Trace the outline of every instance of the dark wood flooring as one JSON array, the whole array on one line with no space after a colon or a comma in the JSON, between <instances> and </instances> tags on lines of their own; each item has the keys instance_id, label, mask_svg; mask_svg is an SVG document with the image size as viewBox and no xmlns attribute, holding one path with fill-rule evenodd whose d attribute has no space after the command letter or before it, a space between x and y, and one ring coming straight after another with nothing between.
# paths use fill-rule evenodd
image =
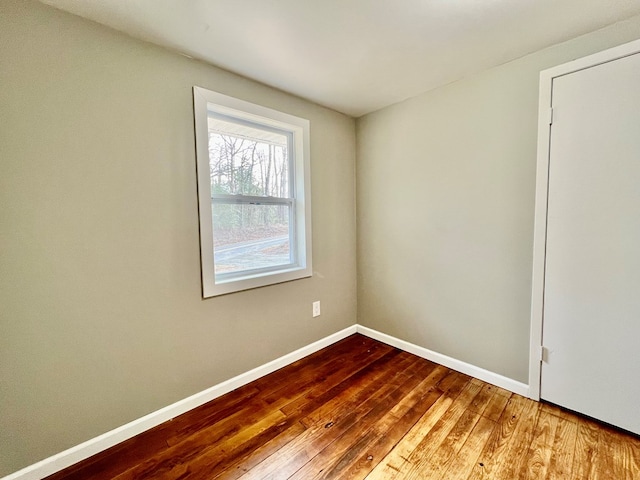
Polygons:
<instances>
[{"instance_id":1,"label":"dark wood flooring","mask_svg":"<svg viewBox=\"0 0 640 480\"><path fill-rule=\"evenodd\" d=\"M456 479L465 480L564 479L640 480L640 439L544 403L538 403L360 335L352 336L54 475L48 480L103 479L386 479Z\"/></svg>"}]
</instances>

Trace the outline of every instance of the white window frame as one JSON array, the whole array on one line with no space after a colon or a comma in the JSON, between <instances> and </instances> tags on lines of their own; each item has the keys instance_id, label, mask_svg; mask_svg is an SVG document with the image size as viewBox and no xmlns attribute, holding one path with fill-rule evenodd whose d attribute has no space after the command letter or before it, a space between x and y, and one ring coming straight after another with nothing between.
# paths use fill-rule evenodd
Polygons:
<instances>
[{"instance_id":1,"label":"white window frame","mask_svg":"<svg viewBox=\"0 0 640 480\"><path fill-rule=\"evenodd\" d=\"M310 179L310 124L308 120L199 87L193 86L199 212L202 295L206 298L266 286L312 276L311 210ZM243 195L221 196L211 194L208 123L209 112L229 117L270 129L276 129L290 135L292 161L290 175L292 183L292 198L286 199L267 197L255 197ZM290 247L293 253L293 263L288 265L259 269L233 274L219 274L216 279L213 237L212 197L232 203L231 196L239 203L249 203L269 205L292 204L289 233Z\"/></svg>"}]
</instances>

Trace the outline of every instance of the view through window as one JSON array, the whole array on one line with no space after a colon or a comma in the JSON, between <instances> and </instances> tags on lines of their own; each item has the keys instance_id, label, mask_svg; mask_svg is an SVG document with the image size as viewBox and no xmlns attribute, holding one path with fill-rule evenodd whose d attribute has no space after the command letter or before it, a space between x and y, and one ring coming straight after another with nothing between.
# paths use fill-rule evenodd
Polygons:
<instances>
[{"instance_id":1,"label":"view through window","mask_svg":"<svg viewBox=\"0 0 640 480\"><path fill-rule=\"evenodd\" d=\"M250 124L246 122L240 123L210 112L208 120L209 132L209 148L215 271L217 275L293 264L295 260L290 239L295 221L290 177L291 167L288 153L291 134Z\"/></svg>"}]
</instances>

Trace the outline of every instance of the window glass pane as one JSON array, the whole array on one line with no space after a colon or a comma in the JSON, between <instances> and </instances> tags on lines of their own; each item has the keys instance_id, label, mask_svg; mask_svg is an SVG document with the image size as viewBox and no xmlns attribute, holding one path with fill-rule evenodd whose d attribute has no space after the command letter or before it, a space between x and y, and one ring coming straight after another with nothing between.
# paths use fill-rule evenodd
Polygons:
<instances>
[{"instance_id":1,"label":"window glass pane","mask_svg":"<svg viewBox=\"0 0 640 480\"><path fill-rule=\"evenodd\" d=\"M275 130L255 128L249 124L232 122L210 114L208 118L210 173L212 194L236 194L290 198L288 144L289 134Z\"/></svg>"},{"instance_id":2,"label":"window glass pane","mask_svg":"<svg viewBox=\"0 0 640 480\"><path fill-rule=\"evenodd\" d=\"M249 270L287 265L291 263L291 251L289 234L290 212L289 205L213 204L212 209L215 274L234 273Z\"/></svg>"}]
</instances>

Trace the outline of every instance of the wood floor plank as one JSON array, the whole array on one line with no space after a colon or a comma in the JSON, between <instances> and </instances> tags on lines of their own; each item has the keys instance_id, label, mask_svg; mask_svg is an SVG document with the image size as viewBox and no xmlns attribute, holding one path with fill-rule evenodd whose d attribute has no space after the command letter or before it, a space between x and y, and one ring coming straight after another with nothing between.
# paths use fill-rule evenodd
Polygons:
<instances>
[{"instance_id":1,"label":"wood floor plank","mask_svg":"<svg viewBox=\"0 0 640 480\"><path fill-rule=\"evenodd\" d=\"M268 428L278 424L286 419L285 415L278 411L274 411L249 427L240 429L232 435L226 438L210 441L204 438L205 434L189 437L189 439L166 450L161 454L140 464L115 477L114 480L136 480L186 478L191 471L204 463L218 462L223 458L224 454Z\"/></svg>"},{"instance_id":2,"label":"wood floor plank","mask_svg":"<svg viewBox=\"0 0 640 480\"><path fill-rule=\"evenodd\" d=\"M259 398L246 403L241 409L237 409L235 412L215 421L208 422L201 424L197 430L187 428L177 434L170 434L166 439L168 446L171 447L182 444L195 444L206 438L207 442L211 443L220 441L233 434L247 425L251 425L261 420L267 413L272 414L278 408L267 408ZM280 411L280 416L285 417Z\"/></svg>"},{"instance_id":3,"label":"wood floor plank","mask_svg":"<svg viewBox=\"0 0 640 480\"><path fill-rule=\"evenodd\" d=\"M468 478L470 480L477 480L498 479L496 473L503 463L509 461L508 453L511 442L519 422L521 414L527 404L527 400L520 396L512 394L498 422L498 427L494 430L472 470Z\"/></svg>"},{"instance_id":4,"label":"wood floor plank","mask_svg":"<svg viewBox=\"0 0 640 480\"><path fill-rule=\"evenodd\" d=\"M449 372L448 376L453 377L457 375L457 383L448 382L449 388L445 390L438 389L434 392L428 392L428 399L422 399L415 404L411 413L401 415L395 424L386 430L380 427L376 433L378 437L373 445L368 446L361 458L343 473L345 478L370 478L369 476L377 466L383 464L383 460L387 460L394 449L409 438L412 431L417 431L419 435L424 435L426 429L431 430L424 419L428 416L432 419L433 424L437 423L433 415L429 415L433 410L438 408L435 404L444 399L451 402L451 397L447 396L453 391L459 391L469 382L470 378L457 372ZM444 387L443 381L438 381L437 386ZM398 416L398 412L394 412L394 416ZM441 391L442 395L436 395Z\"/></svg>"},{"instance_id":5,"label":"wood floor plank","mask_svg":"<svg viewBox=\"0 0 640 480\"><path fill-rule=\"evenodd\" d=\"M618 442L621 444L617 451L623 456L624 460L623 464L625 467L625 475L632 479L640 479L640 436L631 436L620 433L618 433Z\"/></svg>"},{"instance_id":6,"label":"wood floor plank","mask_svg":"<svg viewBox=\"0 0 640 480\"><path fill-rule=\"evenodd\" d=\"M436 388L443 392L447 396L453 398L457 398L463 389L466 388L467 384L473 378L463 374L454 370L449 370L447 375L436 384Z\"/></svg>"},{"instance_id":7,"label":"wood floor plank","mask_svg":"<svg viewBox=\"0 0 640 480\"><path fill-rule=\"evenodd\" d=\"M640 479L640 436L636 436L630 435L610 426L605 426L601 428L594 421L594 424L599 431L598 454L597 471L598 469L598 478L611 478L623 480L627 480Z\"/></svg>"},{"instance_id":8,"label":"wood floor plank","mask_svg":"<svg viewBox=\"0 0 640 480\"><path fill-rule=\"evenodd\" d=\"M403 438L391 451L371 472L366 478L369 480L378 480L393 479L402 471L408 462L408 458L422 440L433 428L450 407L453 402L452 398L442 395Z\"/></svg>"},{"instance_id":9,"label":"wood floor plank","mask_svg":"<svg viewBox=\"0 0 640 480\"><path fill-rule=\"evenodd\" d=\"M475 427L480 419L481 415L472 411L468 410L461 416L447 436L430 456L427 461L423 461L416 469L419 470L419 475L415 478L443 478L445 472L449 467ZM412 478L409 473L408 478Z\"/></svg>"},{"instance_id":10,"label":"wood floor plank","mask_svg":"<svg viewBox=\"0 0 640 480\"><path fill-rule=\"evenodd\" d=\"M524 408L515 430L514 435L507 450L507 457L508 461L501 464L495 470L496 478L502 479L513 479L520 478L527 468L528 456L529 449L533 440L533 437L540 413L539 404L531 402L526 399Z\"/></svg>"},{"instance_id":11,"label":"wood floor plank","mask_svg":"<svg viewBox=\"0 0 640 480\"><path fill-rule=\"evenodd\" d=\"M484 384L480 392L476 395L442 442L428 459L428 461L423 461L418 469L420 473L420 478L444 478L444 473L448 470L458 453L477 424L488 405L490 405L495 393L495 389L490 384Z\"/></svg>"},{"instance_id":12,"label":"wood floor plank","mask_svg":"<svg viewBox=\"0 0 640 480\"><path fill-rule=\"evenodd\" d=\"M620 432L616 432L615 435L617 441L616 442L615 455L618 457L623 468L623 476L624 480L635 480L640 479L640 436L633 436Z\"/></svg>"},{"instance_id":13,"label":"wood floor plank","mask_svg":"<svg viewBox=\"0 0 640 480\"><path fill-rule=\"evenodd\" d=\"M540 407L542 411L558 416L563 419L576 423L578 423L586 418L577 413L562 407L549 403L545 401L540 401Z\"/></svg>"},{"instance_id":14,"label":"wood floor plank","mask_svg":"<svg viewBox=\"0 0 640 480\"><path fill-rule=\"evenodd\" d=\"M479 394L473 399L471 403L467 409L470 412L474 412L482 415L490 403L494 396L496 392L494 386L489 384L484 384Z\"/></svg>"},{"instance_id":15,"label":"wood floor plank","mask_svg":"<svg viewBox=\"0 0 640 480\"><path fill-rule=\"evenodd\" d=\"M552 452L547 474L545 480L565 480L573 477L572 472L577 434L577 423L566 419L558 417L558 423L551 451Z\"/></svg>"},{"instance_id":16,"label":"wood floor plank","mask_svg":"<svg viewBox=\"0 0 640 480\"><path fill-rule=\"evenodd\" d=\"M438 390L431 390L426 397L415 403L410 410L398 418L397 412L393 413L389 418L390 422L389 426L382 424L377 427L374 432L371 439L363 449L359 459L353 462L351 466L343 472L343 478L356 479L366 478L368 475L406 434L415 424L419 419L437 400L443 396Z\"/></svg>"},{"instance_id":17,"label":"wood floor plank","mask_svg":"<svg viewBox=\"0 0 640 480\"><path fill-rule=\"evenodd\" d=\"M598 451L598 457L599 461L597 466L598 470L598 478L604 479L606 478L619 479L623 479L625 475L622 463L622 459L619 455L617 440L611 428L604 428L600 430L599 440L597 445Z\"/></svg>"},{"instance_id":18,"label":"wood floor plank","mask_svg":"<svg viewBox=\"0 0 640 480\"><path fill-rule=\"evenodd\" d=\"M640 478L640 436L635 436L633 442L629 442L626 444L630 447L629 449L631 456L632 460L630 463L632 466L632 471L639 474L636 478Z\"/></svg>"},{"instance_id":19,"label":"wood floor plank","mask_svg":"<svg viewBox=\"0 0 640 480\"><path fill-rule=\"evenodd\" d=\"M499 420L512 394L510 393L507 395L504 394L505 391L501 389L497 389L494 393L492 400L482 414L486 418L495 422Z\"/></svg>"},{"instance_id":20,"label":"wood floor plank","mask_svg":"<svg viewBox=\"0 0 640 480\"><path fill-rule=\"evenodd\" d=\"M255 399L261 391L256 388L248 390L242 395L225 397L216 402L217 407L211 408L208 405L204 406L200 415L196 416L191 412L187 412L186 416L180 419L180 422L171 422L163 426L158 430L162 430L168 446L178 443L183 438L185 438L201 429L239 414L242 410L246 410L247 406L252 403L259 405L261 401Z\"/></svg>"},{"instance_id":21,"label":"wood floor plank","mask_svg":"<svg viewBox=\"0 0 640 480\"><path fill-rule=\"evenodd\" d=\"M470 382L470 378L457 372L449 371L446 377L437 383L437 387L443 394L434 404L417 422L411 429L383 460L375 467L367 477L371 479L379 478L392 479L409 464L408 458L420 443L424 441L424 436L428 434L438 425L453 403L453 401Z\"/></svg>"},{"instance_id":22,"label":"wood floor plank","mask_svg":"<svg viewBox=\"0 0 640 480\"><path fill-rule=\"evenodd\" d=\"M422 472L429 467L429 460L445 441L447 437L455 428L457 423L476 396L482 391L483 383L475 379L471 379L466 385L459 395L450 407L431 430L416 447L409 456L406 463L402 469L402 478L409 479L419 479L424 478Z\"/></svg>"},{"instance_id":23,"label":"wood floor plank","mask_svg":"<svg viewBox=\"0 0 640 480\"><path fill-rule=\"evenodd\" d=\"M556 432L560 418L554 415L544 415L538 409L538 417L534 432L532 441L527 454L527 461L523 463L522 467L517 477L525 480L544 480L547 476L548 468L551 461L552 449L555 439Z\"/></svg>"},{"instance_id":24,"label":"wood floor plank","mask_svg":"<svg viewBox=\"0 0 640 480\"><path fill-rule=\"evenodd\" d=\"M599 478L598 473L598 460L597 447L600 436L600 430L593 422L586 420L579 420L578 427L572 472L573 477L580 480L595 480Z\"/></svg>"},{"instance_id":25,"label":"wood floor plank","mask_svg":"<svg viewBox=\"0 0 640 480\"><path fill-rule=\"evenodd\" d=\"M219 464L219 471L211 475L210 479L229 480L235 480L246 473L265 459L274 454L290 442L294 440L303 433L306 429L301 423L296 421L291 425L280 433L261 444L254 449L247 452L241 456L228 456L226 463Z\"/></svg>"},{"instance_id":26,"label":"wood floor plank","mask_svg":"<svg viewBox=\"0 0 640 480\"><path fill-rule=\"evenodd\" d=\"M497 423L485 417L480 417L464 443L453 459L451 459L443 472L442 478L449 480L466 480L469 476L472 470L478 461L484 447L488 441L493 431L500 427Z\"/></svg>"},{"instance_id":27,"label":"wood floor plank","mask_svg":"<svg viewBox=\"0 0 640 480\"><path fill-rule=\"evenodd\" d=\"M497 392L492 385L486 384L480 393L474 399L454 428L432 457L427 467L422 469L422 475L426 478L446 478L458 476L466 479L476 459L480 454L488 436L496 426L495 422L483 416L488 409L491 416L501 408L504 409L508 397ZM464 458L460 456L460 451L465 448ZM477 443L480 439L485 441L481 444Z\"/></svg>"}]
</instances>

